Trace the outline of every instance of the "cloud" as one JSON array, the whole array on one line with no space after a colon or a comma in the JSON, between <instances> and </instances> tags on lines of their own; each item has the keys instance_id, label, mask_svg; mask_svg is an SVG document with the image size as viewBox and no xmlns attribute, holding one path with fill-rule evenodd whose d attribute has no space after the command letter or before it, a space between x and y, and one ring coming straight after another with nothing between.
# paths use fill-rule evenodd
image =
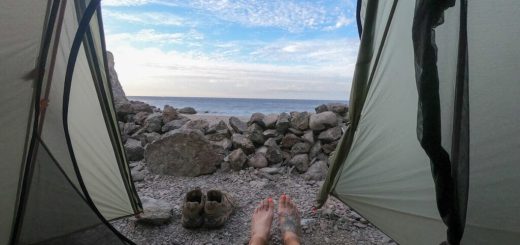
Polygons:
<instances>
[{"instance_id":1,"label":"cloud","mask_svg":"<svg viewBox=\"0 0 520 245\"><path fill-rule=\"evenodd\" d=\"M200 33L195 30L191 30L187 32L167 33L169 32L158 32L153 29L143 29L136 32L130 33L125 33L109 34L106 36L107 42L113 45L123 45L129 43L145 43L148 45L154 45L177 44L187 41L191 42L204 39L204 35Z\"/></svg>"},{"instance_id":2,"label":"cloud","mask_svg":"<svg viewBox=\"0 0 520 245\"><path fill-rule=\"evenodd\" d=\"M156 25L175 26L179 26L186 25L187 21L180 17L169 13L155 12L133 13L129 13L118 11L107 10L103 12L103 13L106 18L111 18L127 22L128 23L135 23L149 25Z\"/></svg>"},{"instance_id":3,"label":"cloud","mask_svg":"<svg viewBox=\"0 0 520 245\"><path fill-rule=\"evenodd\" d=\"M215 59L206 55L187 53L182 53L175 51L165 52L158 48L147 48L141 49L130 46L119 46L114 47L108 46L115 55L115 64L121 83L128 95L181 96L239 97L262 98L341 99L348 97L350 88L351 74L349 64L340 65L307 66L262 64L249 62L237 62L230 60Z\"/></svg>"},{"instance_id":4,"label":"cloud","mask_svg":"<svg viewBox=\"0 0 520 245\"><path fill-rule=\"evenodd\" d=\"M301 32L308 29L315 30L327 28L331 30L350 24L352 18L348 18L343 15L345 11L352 13L352 4L348 2L340 1L335 5L340 5L340 7L322 1L296 0L273 0L269 1L259 0L192 0L188 1L180 0L171 0L167 1L161 0L111 0L104 1L103 5L108 7L115 6L136 6L150 4L155 4L173 7L180 7L192 9L207 16L229 22L251 27L274 27L289 31L294 33ZM149 19L149 16L118 16L136 21Z\"/></svg>"}]
</instances>

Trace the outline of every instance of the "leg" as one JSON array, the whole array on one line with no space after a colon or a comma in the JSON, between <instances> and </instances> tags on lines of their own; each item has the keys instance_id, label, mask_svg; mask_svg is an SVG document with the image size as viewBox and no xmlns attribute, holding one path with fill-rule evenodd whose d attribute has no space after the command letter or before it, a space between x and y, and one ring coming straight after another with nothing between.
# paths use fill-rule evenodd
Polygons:
<instances>
[{"instance_id":1,"label":"leg","mask_svg":"<svg viewBox=\"0 0 520 245\"><path fill-rule=\"evenodd\" d=\"M266 244L269 238L269 234L271 227L272 221L274 214L274 204L273 199L269 198L262 201L255 210L252 218L251 233L251 239L249 244L254 245L261 245Z\"/></svg>"},{"instance_id":2,"label":"leg","mask_svg":"<svg viewBox=\"0 0 520 245\"><path fill-rule=\"evenodd\" d=\"M284 244L291 245L300 245L300 240L299 236L300 232L300 218L297 207L291 200L289 196L283 194L280 198L278 206L279 222L279 226L281 231Z\"/></svg>"}]
</instances>

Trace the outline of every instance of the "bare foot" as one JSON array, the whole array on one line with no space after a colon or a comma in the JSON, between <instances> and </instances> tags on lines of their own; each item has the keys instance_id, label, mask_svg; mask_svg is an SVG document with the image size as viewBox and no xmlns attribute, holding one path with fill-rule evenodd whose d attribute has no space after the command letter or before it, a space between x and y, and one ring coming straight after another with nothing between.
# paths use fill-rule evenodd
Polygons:
<instances>
[{"instance_id":1,"label":"bare foot","mask_svg":"<svg viewBox=\"0 0 520 245\"><path fill-rule=\"evenodd\" d=\"M279 224L279 227L281 231L284 243L285 244L300 244L299 240L300 228L300 218L298 210L295 204L291 200L289 196L282 194L280 198L278 206Z\"/></svg>"},{"instance_id":2,"label":"bare foot","mask_svg":"<svg viewBox=\"0 0 520 245\"><path fill-rule=\"evenodd\" d=\"M267 244L268 239L274 214L274 203L272 198L267 198L262 201L255 210L252 218L251 233L251 237L250 244Z\"/></svg>"}]
</instances>

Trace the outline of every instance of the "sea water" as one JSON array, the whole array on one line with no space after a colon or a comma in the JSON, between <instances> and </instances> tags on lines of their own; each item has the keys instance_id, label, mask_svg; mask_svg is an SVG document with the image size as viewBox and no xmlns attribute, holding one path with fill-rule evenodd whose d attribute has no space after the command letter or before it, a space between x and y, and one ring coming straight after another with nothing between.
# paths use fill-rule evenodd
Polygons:
<instances>
[{"instance_id":1,"label":"sea water","mask_svg":"<svg viewBox=\"0 0 520 245\"><path fill-rule=\"evenodd\" d=\"M316 107L322 104L333 103L348 103L348 100L311 100L289 99L259 99L237 98L219 98L197 97L162 97L140 96L128 96L128 100L135 100L142 101L154 106L162 109L166 104L176 108L191 107L195 108L199 114L204 114L234 116L249 116L253 113L258 112L265 114L277 113L296 111L301 112L305 111L310 112L314 112Z\"/></svg>"}]
</instances>

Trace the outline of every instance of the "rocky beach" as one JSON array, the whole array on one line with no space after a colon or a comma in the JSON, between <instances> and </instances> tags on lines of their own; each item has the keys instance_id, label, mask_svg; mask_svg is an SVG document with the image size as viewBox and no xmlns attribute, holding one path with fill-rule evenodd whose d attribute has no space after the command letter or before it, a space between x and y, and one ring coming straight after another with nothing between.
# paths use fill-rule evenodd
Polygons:
<instances>
[{"instance_id":1,"label":"rocky beach","mask_svg":"<svg viewBox=\"0 0 520 245\"><path fill-rule=\"evenodd\" d=\"M144 211L141 215L112 222L115 227L138 244L247 244L252 212L262 198L272 197L276 200L283 192L293 198L300 209L302 218L302 240L304 244L393 244L394 242L350 208L331 197L321 210L313 210L315 199L328 170L329 160L348 125L348 105L337 103L317 105L314 112L290 112L275 114L252 113L250 117L241 117L198 114L196 108L187 107L177 108L173 105L166 105L162 108L157 108L140 101L129 101L124 95L113 66L113 57L109 54L111 80L119 125L133 180L143 203ZM214 230L201 229L189 230L182 227L180 221L183 197L187 192L198 187L204 190L217 189L227 192L236 200L234 212L223 228ZM270 244L280 244L275 216Z\"/></svg>"}]
</instances>

